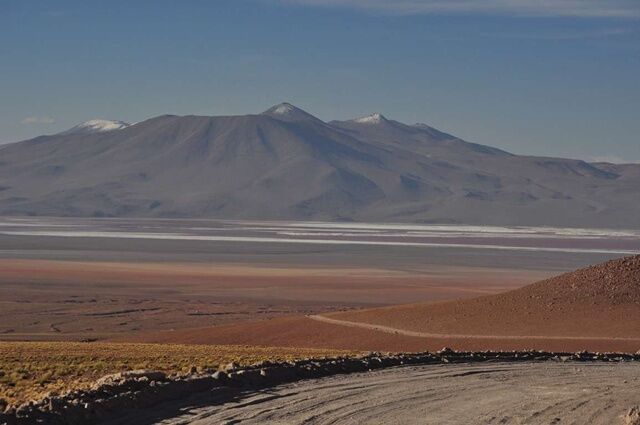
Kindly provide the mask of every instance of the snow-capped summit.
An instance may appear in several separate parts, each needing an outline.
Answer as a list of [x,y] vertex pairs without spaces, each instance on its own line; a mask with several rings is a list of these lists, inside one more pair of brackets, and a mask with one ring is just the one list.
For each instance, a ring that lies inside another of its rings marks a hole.
[[98,119],[93,119],[77,125],[66,131],[62,133],[65,134],[92,133],[97,133],[121,130],[130,126],[131,124],[121,121]]
[[352,120],[354,122],[362,124],[380,124],[380,123],[388,121],[382,114],[378,113],[374,113],[367,116],[359,118]]
[[274,106],[271,110],[272,113],[278,115],[288,115],[294,112],[295,112],[296,107],[287,102]]
[[274,118],[284,121],[295,121],[310,120],[321,121],[312,115],[301,109],[287,102],[283,102],[270,108],[262,113],[264,115],[268,115]]

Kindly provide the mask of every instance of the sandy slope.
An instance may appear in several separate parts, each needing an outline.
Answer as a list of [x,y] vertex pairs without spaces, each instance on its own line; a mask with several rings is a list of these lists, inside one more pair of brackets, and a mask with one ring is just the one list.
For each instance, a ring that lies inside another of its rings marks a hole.
[[164,420],[164,424],[191,423],[200,425],[226,423],[260,424],[264,423],[289,424],[351,424],[374,423],[397,424],[556,424],[622,424],[621,416],[632,406],[639,403],[640,367],[634,364],[574,364],[540,363],[535,364],[496,364],[402,367],[355,375],[339,376],[284,385],[243,397],[222,405],[194,409],[177,418]]

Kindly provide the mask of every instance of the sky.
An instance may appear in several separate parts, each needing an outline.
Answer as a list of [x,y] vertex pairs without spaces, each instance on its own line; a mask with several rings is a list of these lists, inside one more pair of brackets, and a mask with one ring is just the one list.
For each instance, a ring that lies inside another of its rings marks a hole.
[[595,161],[640,162],[640,0],[141,0],[137,1],[59,0],[0,0],[0,144],[58,132],[84,121],[99,118],[136,122],[161,114],[223,115],[256,113],[287,100],[324,120],[355,118],[375,112],[406,123],[422,122],[465,139],[521,154],[570,157]]

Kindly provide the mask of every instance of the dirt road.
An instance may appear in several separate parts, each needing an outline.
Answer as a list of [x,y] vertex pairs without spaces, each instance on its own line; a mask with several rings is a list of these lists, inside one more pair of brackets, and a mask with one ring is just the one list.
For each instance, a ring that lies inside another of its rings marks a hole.
[[640,404],[640,364],[562,363],[489,364],[401,367],[360,374],[339,376],[284,385],[244,396],[224,404],[187,410],[182,416],[164,420],[163,424],[279,424],[532,424],[622,424],[622,416],[631,406]]
[[329,318],[321,315],[309,315],[306,317],[320,322],[349,327],[373,330],[393,334],[423,338],[442,338],[465,339],[474,339],[489,340],[493,339],[500,340],[518,339],[541,340],[574,340],[578,341],[587,340],[620,341],[640,342],[640,338],[627,337],[621,337],[601,338],[585,336],[586,337],[572,336],[553,336],[531,335],[484,335],[462,334],[444,334],[420,332],[412,331],[380,325]]

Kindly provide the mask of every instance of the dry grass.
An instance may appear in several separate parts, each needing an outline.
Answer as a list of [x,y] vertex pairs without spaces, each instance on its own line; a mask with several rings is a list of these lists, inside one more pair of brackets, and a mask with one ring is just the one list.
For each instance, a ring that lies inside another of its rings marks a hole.
[[161,344],[97,343],[52,342],[0,342],[0,398],[12,404],[39,398],[50,393],[58,393],[66,390],[86,387],[101,376],[126,370],[143,369],[161,370],[170,373],[184,372],[192,368],[215,368],[233,361],[242,365],[246,365],[263,360],[291,360],[309,357],[320,357],[350,354],[346,351],[332,350],[278,348],[265,348],[245,346],[181,345]]

